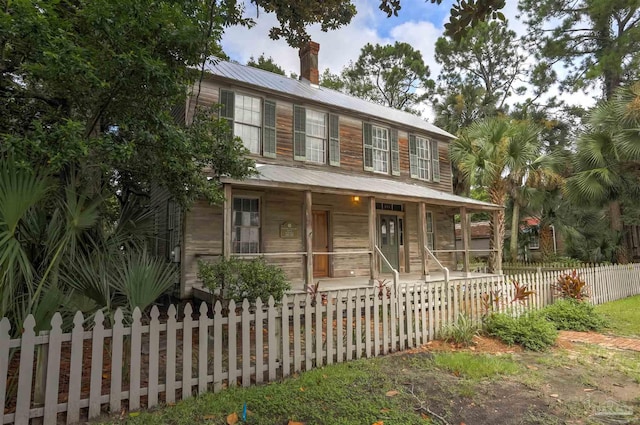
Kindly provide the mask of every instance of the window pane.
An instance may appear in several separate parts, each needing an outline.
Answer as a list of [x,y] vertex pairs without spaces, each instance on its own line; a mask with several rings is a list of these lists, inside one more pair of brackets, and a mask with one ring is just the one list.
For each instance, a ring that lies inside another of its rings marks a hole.
[[388,173],[389,140],[388,129],[374,126],[372,130],[373,164],[374,171],[384,173]]
[[416,173],[419,179],[426,180],[430,180],[430,168],[431,164],[430,159],[430,144],[428,140],[420,137],[416,137],[416,168]]
[[234,228],[232,234],[232,239],[233,251],[237,253],[255,253],[259,252],[260,240],[260,209],[259,199],[255,198],[234,198],[233,203],[233,224]]
[[306,112],[306,160],[312,162],[324,164],[326,163],[327,143],[327,114],[325,113],[307,109]]
[[259,127],[255,127],[236,122],[234,125],[234,134],[242,139],[244,145],[250,152],[255,153],[260,153],[260,133],[261,129]]

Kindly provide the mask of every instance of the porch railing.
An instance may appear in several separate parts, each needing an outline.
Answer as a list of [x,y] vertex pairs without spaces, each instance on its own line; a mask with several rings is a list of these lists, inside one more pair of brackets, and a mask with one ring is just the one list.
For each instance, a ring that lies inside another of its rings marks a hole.
[[375,245],[375,250],[378,255],[391,271],[392,271],[393,277],[394,290],[395,294],[398,294],[398,290],[399,274],[398,270],[395,269],[377,245]]
[[[424,244],[424,248],[426,255],[431,256],[442,271],[443,271],[445,284],[449,283],[450,272],[448,268],[444,266],[429,248],[425,245]],[[428,269],[427,272],[428,274]]]

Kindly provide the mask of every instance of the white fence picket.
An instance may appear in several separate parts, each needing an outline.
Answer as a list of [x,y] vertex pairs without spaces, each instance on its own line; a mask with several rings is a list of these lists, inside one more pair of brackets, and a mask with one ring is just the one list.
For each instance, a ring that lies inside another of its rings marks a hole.
[[94,318],[94,326],[92,332],[91,370],[90,373],[89,400],[88,418],[91,419],[100,415],[101,409],[102,374],[104,345],[104,315],[102,311],[98,311]]
[[[113,322],[111,344],[111,374],[110,397],[110,411],[113,413],[119,413],[121,406],[123,356],[124,352],[123,343],[124,335],[123,314],[122,310],[118,308],[113,317]],[[175,320],[175,306],[169,307],[169,316],[171,319],[171,311],[174,310],[174,322]],[[171,373],[172,371],[167,368],[167,378],[170,372],[173,380],[175,377],[175,372]]]
[[83,326],[84,319],[81,312],[77,312],[73,321],[74,326],[71,335],[71,354],[70,361],[68,398],[67,409],[67,424],[72,424],[78,422],[80,417],[80,408],[81,382],[83,370],[83,335],[84,331]]
[[141,350],[142,334],[141,311],[137,306],[133,312],[132,317],[130,351],[130,369],[129,392],[129,410],[137,410],[140,408],[141,386]]
[[148,396],[147,407],[152,407],[158,405],[158,394],[159,390],[158,386],[159,372],[160,340],[160,324],[159,319],[160,313],[156,305],[153,307],[150,313],[149,334],[149,349],[148,372]]
[[177,310],[175,306],[171,305],[168,310],[166,337],[167,343],[166,362],[165,385],[165,399],[166,403],[175,403],[175,393],[176,387],[175,383],[176,379],[176,354],[177,314]]
[[[55,425],[57,422],[57,413],[59,390],[60,367],[62,340],[62,331],[61,327],[63,322],[62,317],[59,313],[55,313],[51,321],[51,329],[48,342],[47,369],[46,385],[44,405],[44,412],[43,425]],[[1,390],[5,388],[2,382],[2,368],[0,365],[0,399],[4,400],[4,395]],[[2,361],[2,351],[0,348],[0,364]],[[0,346],[2,346],[2,338],[0,335]]]
[[[6,401],[7,400],[6,395],[8,369],[10,358],[10,351],[9,347],[11,339],[10,336],[11,325],[7,317],[0,319],[0,408],[1,406],[0,415],[0,423],[4,423],[4,416]],[[57,405],[57,398],[56,403]]]
[[208,341],[209,343],[208,334],[208,326],[209,322],[208,313],[208,307],[206,303],[202,302],[199,309],[198,332],[198,394],[202,394],[207,391],[208,381]]

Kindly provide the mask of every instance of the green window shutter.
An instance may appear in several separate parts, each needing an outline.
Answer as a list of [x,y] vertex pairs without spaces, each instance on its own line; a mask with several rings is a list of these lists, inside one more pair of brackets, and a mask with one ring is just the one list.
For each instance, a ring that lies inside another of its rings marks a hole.
[[304,108],[298,106],[294,106],[294,160],[306,160],[306,112]]
[[329,164],[333,166],[340,166],[340,146],[339,123],[339,116],[331,114],[329,116]]
[[364,170],[373,171],[373,158],[372,135],[372,125],[364,122],[363,129],[363,135],[364,157]]
[[276,158],[276,103],[273,101],[264,101],[263,124],[263,154],[265,157],[269,157]]
[[398,139],[398,131],[395,129],[391,129],[391,138],[390,142],[391,150],[391,169],[392,175],[399,176],[400,174],[399,146]]
[[417,152],[416,137],[413,135],[409,135],[409,146],[410,168],[410,174],[412,178],[418,178],[418,163]]
[[219,116],[227,121],[229,128],[229,139],[232,139],[234,134],[234,106],[235,96],[234,92],[222,89],[221,89],[219,98],[221,106],[219,112]]
[[440,181],[440,167],[439,158],[438,141],[434,139],[431,143],[432,168],[432,179],[435,183]]

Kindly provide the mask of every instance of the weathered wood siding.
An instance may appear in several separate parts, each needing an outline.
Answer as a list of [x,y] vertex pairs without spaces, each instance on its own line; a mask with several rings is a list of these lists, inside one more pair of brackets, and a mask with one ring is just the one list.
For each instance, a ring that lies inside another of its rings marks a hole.
[[209,260],[214,260],[222,256],[223,226],[223,211],[221,207],[209,205],[206,201],[198,201],[185,213],[184,228],[184,245],[182,254],[181,281],[181,297],[187,297],[191,296],[193,285],[202,286],[197,280],[198,265],[198,259]]
[[[451,168],[448,156],[448,141],[439,136],[402,128],[392,122],[385,122],[383,117],[376,118],[364,117],[352,111],[339,110],[328,105],[313,104],[306,101],[296,101],[281,94],[264,91],[251,87],[221,85],[220,82],[206,77],[200,86],[198,95],[198,86],[194,87],[192,96],[187,103],[187,124],[192,121],[196,103],[202,107],[210,107],[218,102],[220,87],[258,96],[276,102],[276,126],[277,154],[276,158],[268,158],[257,155],[251,156],[259,162],[284,165],[290,165],[328,171],[373,176],[380,178],[387,178],[422,185],[446,192],[452,192]],[[293,160],[293,108],[294,104],[325,112],[339,115],[340,153],[340,167],[307,163]],[[364,122],[369,122],[398,130],[401,173],[399,177],[364,171],[363,158],[363,134],[362,130]],[[408,144],[409,134],[414,134],[433,139],[439,140],[440,182],[435,182],[418,180],[410,178],[409,148]]]

